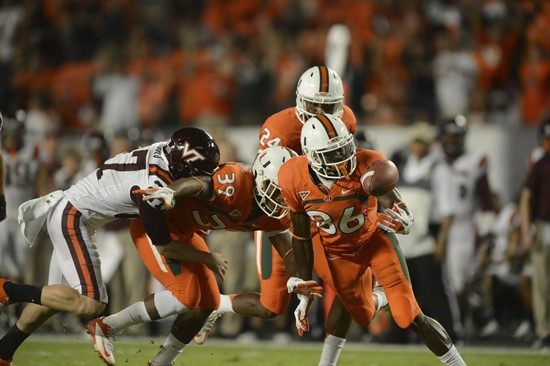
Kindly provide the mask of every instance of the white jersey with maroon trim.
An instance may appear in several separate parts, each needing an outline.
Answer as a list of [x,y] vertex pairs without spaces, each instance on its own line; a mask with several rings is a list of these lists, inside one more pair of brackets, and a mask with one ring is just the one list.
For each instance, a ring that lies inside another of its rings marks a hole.
[[451,165],[446,161],[439,163],[434,174],[436,180],[445,179],[447,183],[435,182],[436,185],[442,186],[446,186],[446,193],[438,195],[440,196],[435,198],[448,201],[447,205],[452,212],[442,212],[443,216],[451,214],[456,218],[470,218],[473,220],[479,199],[476,195],[476,185],[480,177],[487,173],[487,156],[483,153],[479,151],[469,151],[460,156]]
[[[169,165],[163,150],[166,142],[161,142],[126,153],[119,154],[108,160],[100,167],[64,192],[66,198],[77,208],[92,227],[96,228],[116,218],[125,218],[138,217],[139,211],[131,191],[138,189],[146,189],[152,187],[161,187],[169,185],[174,180],[169,171]],[[160,207],[161,202],[149,202],[154,207]]]

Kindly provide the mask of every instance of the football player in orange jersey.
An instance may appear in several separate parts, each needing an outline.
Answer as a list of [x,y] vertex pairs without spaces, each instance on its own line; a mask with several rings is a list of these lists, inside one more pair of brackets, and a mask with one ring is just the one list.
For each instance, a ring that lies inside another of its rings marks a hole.
[[301,129],[306,120],[315,115],[321,113],[337,116],[345,123],[347,128],[354,135],[356,131],[356,118],[351,109],[344,104],[344,87],[340,76],[332,69],[325,66],[316,66],[310,68],[303,73],[298,82],[296,93],[296,106],[285,109],[269,117],[264,123],[260,131],[259,140],[259,151],[271,146],[284,146],[290,148],[301,156],[302,152],[300,141]]
[[[288,108],[274,114],[267,119],[260,130],[259,141],[259,151],[271,146],[283,146],[288,147],[302,155],[300,136],[303,124],[311,117],[320,113],[329,114],[341,118],[350,133],[355,134],[356,130],[356,119],[352,110],[344,104],[344,84],[336,71],[326,66],[314,66],[305,71],[298,81],[296,93],[296,107]],[[327,332],[321,356],[320,366],[336,364],[351,324],[351,318],[338,299],[334,297],[327,318]],[[315,257],[315,271],[327,286],[332,282],[326,259],[322,254],[322,248],[318,235],[313,235],[313,241]],[[379,299],[378,303],[383,307],[386,300],[382,290],[377,289],[376,294]],[[256,245],[261,251],[262,234],[256,231]],[[325,298],[325,304],[330,304],[330,297]],[[208,320],[204,327],[212,327]]]
[[[413,219],[396,189],[378,198],[365,193],[362,183],[370,163],[386,158],[382,154],[372,150],[355,149],[353,137],[339,118],[328,115],[317,115],[305,123],[301,133],[301,144],[305,155],[291,159],[283,165],[279,172],[279,183],[292,218],[293,250],[299,277],[289,279],[288,285],[291,290],[295,284],[311,279],[313,260],[310,220],[317,225],[337,294],[352,318],[361,326],[367,327],[375,314],[371,296],[371,275],[365,275],[369,266],[384,289],[395,321],[401,328],[409,328],[416,332],[434,354],[446,365],[466,365],[461,357],[444,328],[435,320],[424,315],[417,303],[412,290],[404,258],[401,254],[395,232],[407,233],[412,227]],[[392,222],[383,229],[379,227],[377,210],[379,202],[386,210],[386,216],[394,219],[396,224],[392,229]],[[295,313],[298,327],[305,319],[307,302],[302,299]]]
[[[260,294],[255,293],[234,295],[231,302],[226,295],[220,299],[232,310],[240,314],[270,318],[282,313],[288,306],[290,296],[287,291],[286,282],[288,278],[287,271],[294,273],[293,257],[288,255],[291,251],[291,239],[288,229],[290,222],[286,206],[282,205],[282,193],[273,189],[275,185],[255,186],[253,173],[245,167],[234,162],[220,166],[213,175],[178,180],[165,190],[137,190],[133,194],[148,194],[146,199],[155,201],[155,197],[174,209],[164,212],[165,221],[173,239],[186,243],[198,250],[208,253],[208,248],[197,232],[211,229],[218,230],[222,229],[244,231],[265,230],[273,246],[272,257],[280,262],[286,258],[288,270],[274,265],[275,272],[267,282],[269,291],[264,291]],[[92,330],[98,326],[103,330],[102,334],[93,334],[94,345],[101,358],[109,365],[114,364],[114,337],[127,327],[146,321],[163,318],[173,314],[187,312],[176,320],[172,331],[161,350],[151,364],[156,365],[171,364],[175,358],[198,331],[211,311],[218,308],[220,297],[212,272],[207,270],[205,265],[167,259],[152,245],[140,221],[132,221],[131,234],[137,249],[149,270],[167,289],[110,316],[92,320],[87,327]],[[271,170],[276,175],[281,165],[296,154],[289,149],[277,147],[274,154],[262,153],[263,159],[254,173],[257,177]],[[171,249],[162,253],[170,259]],[[253,192],[268,192],[261,196]],[[168,303],[159,303],[159,297]],[[301,286],[310,286],[309,282]],[[167,296],[158,296],[164,292]]]

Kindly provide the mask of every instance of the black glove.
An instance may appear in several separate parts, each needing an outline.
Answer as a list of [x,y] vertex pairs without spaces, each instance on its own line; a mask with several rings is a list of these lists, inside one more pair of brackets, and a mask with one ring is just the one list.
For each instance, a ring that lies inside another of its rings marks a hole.
[[0,195],[0,222],[4,220],[6,217],[6,202],[5,197],[4,195]]

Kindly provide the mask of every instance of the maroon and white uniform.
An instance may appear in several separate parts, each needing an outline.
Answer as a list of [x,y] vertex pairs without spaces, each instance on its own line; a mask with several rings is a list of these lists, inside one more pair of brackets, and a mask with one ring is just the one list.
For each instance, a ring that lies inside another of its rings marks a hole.
[[[142,220],[146,222],[142,209],[147,204],[133,194],[133,190],[167,186],[173,181],[163,148],[167,143],[161,142],[127,153],[122,153],[108,160],[100,167],[64,192],[61,200],[49,213],[47,224],[48,231],[54,247],[50,269],[49,284],[59,283],[63,280],[84,295],[102,302],[107,302],[107,294],[100,270],[100,261],[95,239],[95,230],[116,218],[129,218],[141,216]],[[145,210],[158,208],[161,202],[152,202]]]

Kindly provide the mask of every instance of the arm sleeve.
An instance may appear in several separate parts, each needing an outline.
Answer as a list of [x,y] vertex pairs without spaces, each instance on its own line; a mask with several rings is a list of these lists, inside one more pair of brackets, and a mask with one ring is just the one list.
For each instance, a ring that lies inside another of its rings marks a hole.
[[137,200],[140,218],[147,235],[151,238],[152,243],[155,245],[165,245],[171,242],[172,240],[166,224],[164,220],[164,215],[160,214],[159,211],[142,200]]
[[230,163],[231,164],[226,164],[216,171],[212,177],[214,199],[216,203],[226,207],[230,207],[236,204],[239,200],[239,196],[244,192],[250,192],[251,190],[247,190],[245,186],[246,180],[244,176],[244,171],[238,164]]
[[[142,187],[142,189],[153,188],[160,188],[165,187],[171,184],[174,180],[169,171],[167,166],[165,166],[164,162],[160,160],[152,162],[148,165],[147,178],[148,187]],[[159,200],[155,200],[151,201],[147,201],[148,205],[156,209],[160,209],[163,207],[163,203]]]

